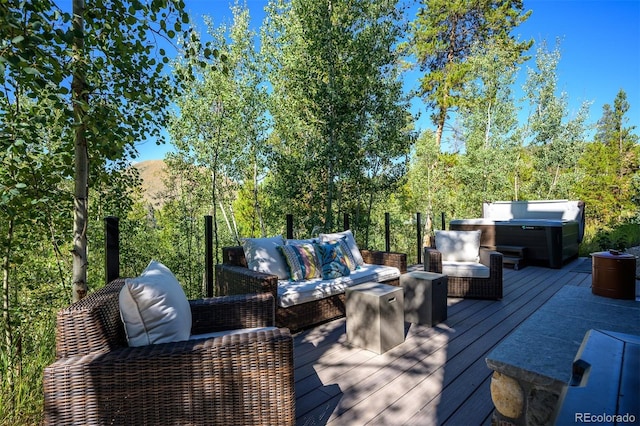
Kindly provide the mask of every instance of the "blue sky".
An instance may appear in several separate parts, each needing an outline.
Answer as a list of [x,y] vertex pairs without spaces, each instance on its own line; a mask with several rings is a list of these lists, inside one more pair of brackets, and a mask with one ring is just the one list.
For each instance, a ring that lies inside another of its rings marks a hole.
[[[569,117],[576,113],[583,102],[591,102],[588,122],[594,124],[601,116],[604,103],[612,105],[616,95],[621,88],[625,91],[630,105],[627,126],[636,126],[635,134],[640,134],[640,0],[524,0],[525,10],[532,10],[532,14],[527,21],[514,30],[513,34],[523,40],[534,39],[535,43],[529,54],[533,57],[537,48],[542,41],[546,41],[548,50],[552,50],[559,39],[561,56],[557,71],[559,91],[567,92]],[[216,25],[222,22],[231,23],[231,14],[229,7],[234,1],[220,0],[186,0],[187,10],[196,22],[202,22],[202,15],[211,16]],[[165,153],[172,149],[170,144],[156,146],[153,141],[138,144],[139,161],[164,158]],[[258,29],[264,16],[264,10],[267,0],[245,0],[251,16],[254,28]],[[420,129],[433,128],[427,118],[429,114],[420,100],[415,100],[414,112],[420,111],[423,117],[418,124]],[[523,66],[514,89],[517,97],[525,80],[527,66],[533,67],[533,60]],[[407,77],[406,86],[412,88],[416,77],[414,72]],[[204,34],[205,30],[203,25],[200,29]]]

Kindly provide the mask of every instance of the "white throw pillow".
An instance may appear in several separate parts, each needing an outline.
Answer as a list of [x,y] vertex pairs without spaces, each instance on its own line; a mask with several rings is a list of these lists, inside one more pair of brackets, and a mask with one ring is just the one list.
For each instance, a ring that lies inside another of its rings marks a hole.
[[442,261],[479,262],[479,254],[481,230],[475,230],[473,231],[435,231],[435,242],[436,248],[442,255]]
[[153,259],[139,277],[125,279],[125,284],[119,293],[119,304],[121,317],[124,324],[129,346],[143,346],[156,343],[163,343],[188,340],[190,336],[192,321],[191,309],[189,303],[182,287],[171,271],[164,265]]
[[352,254],[353,258],[355,262],[356,266],[360,266],[364,265],[364,261],[351,230],[347,230],[342,232],[330,234],[320,234],[318,239],[322,242],[327,242],[338,241],[340,238],[345,237],[345,241]]
[[280,280],[284,280],[289,278],[289,273],[287,267],[286,261],[277,247],[284,245],[284,239],[280,236],[275,237],[261,238],[248,238],[244,239],[242,244],[249,269],[260,272],[277,275]]

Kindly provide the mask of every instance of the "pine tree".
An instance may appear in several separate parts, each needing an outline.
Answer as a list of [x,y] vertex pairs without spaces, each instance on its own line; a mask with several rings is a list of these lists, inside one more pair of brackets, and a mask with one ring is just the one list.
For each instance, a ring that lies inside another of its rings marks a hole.
[[596,134],[593,142],[588,145],[580,160],[580,169],[582,173],[582,178],[576,186],[576,192],[587,204],[587,214],[600,224],[605,225],[621,222],[638,217],[639,188],[637,184],[640,180],[640,148],[638,135],[634,133],[635,127],[625,125],[628,120],[626,116],[630,108],[625,91],[621,89],[614,100],[613,107],[609,104],[603,105],[603,114],[598,122]]
[[525,60],[523,53],[531,47],[532,41],[520,42],[510,35],[510,31],[529,18],[530,12],[523,13],[523,2],[519,0],[500,1],[496,0],[425,0],[412,24],[410,39],[411,52],[415,54],[419,68],[425,74],[420,80],[420,92],[429,107],[434,110],[431,117],[436,129],[436,142],[440,146],[443,131],[449,112],[464,103],[461,93],[462,88],[472,77],[467,59],[471,56],[474,44],[487,45],[492,40],[509,52],[511,61],[519,63]]

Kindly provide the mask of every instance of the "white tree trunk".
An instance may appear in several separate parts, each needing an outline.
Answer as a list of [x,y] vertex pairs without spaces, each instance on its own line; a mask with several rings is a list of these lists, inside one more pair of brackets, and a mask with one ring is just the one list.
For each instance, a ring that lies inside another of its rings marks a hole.
[[[82,37],[74,37],[73,47],[75,67],[72,81],[73,103],[73,108],[76,121],[75,140],[75,174],[74,205],[73,246],[72,252],[73,256],[73,274],[72,301],[77,301],[86,296],[88,289],[86,280],[87,274],[87,239],[88,185],[88,150],[86,138],[86,125],[84,121],[85,112],[84,105],[88,100],[85,77],[82,65],[84,44]],[[84,33],[84,0],[73,0],[73,29],[78,33]]]

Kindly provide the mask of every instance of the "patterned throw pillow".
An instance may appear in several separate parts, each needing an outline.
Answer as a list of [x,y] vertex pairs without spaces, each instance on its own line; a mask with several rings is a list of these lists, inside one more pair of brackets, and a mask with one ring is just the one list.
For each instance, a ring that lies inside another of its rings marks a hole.
[[320,277],[320,268],[318,259],[315,250],[314,245],[309,243],[297,243],[295,244],[289,244],[278,246],[278,250],[282,253],[289,269],[290,275],[292,281],[299,281]]
[[337,241],[341,238],[344,238],[346,243],[349,248],[353,258],[356,266],[360,266],[364,265],[364,261],[351,230],[346,230],[346,231],[330,234],[320,234],[319,238],[321,242]]
[[320,260],[323,279],[331,279],[345,276],[349,276],[351,271],[347,264],[346,256],[339,242],[333,243],[321,243],[317,245]]
[[351,272],[352,271],[360,268],[360,266],[356,264],[356,262],[352,252],[348,244],[345,236],[342,237],[335,240],[326,241],[333,244],[338,243],[340,247],[341,253],[343,254],[345,263]]

